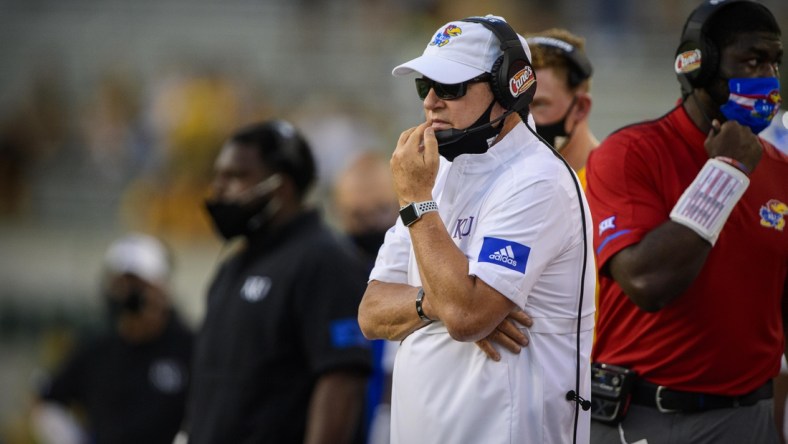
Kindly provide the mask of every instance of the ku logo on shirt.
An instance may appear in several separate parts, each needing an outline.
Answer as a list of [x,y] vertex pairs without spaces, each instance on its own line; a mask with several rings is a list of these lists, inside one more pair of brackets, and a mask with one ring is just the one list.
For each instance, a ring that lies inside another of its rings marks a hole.
[[770,199],[765,205],[761,206],[759,213],[761,218],[760,222],[761,226],[775,229],[782,232],[786,224],[786,217],[788,214],[788,205],[776,199]]
[[508,240],[490,237],[484,237],[483,244],[479,255],[478,262],[486,262],[496,264],[519,272],[524,274],[527,262],[530,252],[530,247]]

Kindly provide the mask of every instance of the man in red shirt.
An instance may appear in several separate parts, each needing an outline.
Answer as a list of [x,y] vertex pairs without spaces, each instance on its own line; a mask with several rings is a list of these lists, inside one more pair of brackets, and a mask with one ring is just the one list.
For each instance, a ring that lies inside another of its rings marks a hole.
[[[751,0],[710,1],[698,7],[687,20],[674,66],[682,87],[682,99],[677,107],[657,120],[629,126],[609,136],[589,157],[587,193],[593,216],[600,291],[594,362],[626,368],[637,375],[629,393],[620,395],[620,411],[627,415],[611,424],[592,421],[592,442],[705,443],[778,442],[772,416],[772,378],[777,375],[785,348],[783,302],[788,295],[788,157],[757,136],[779,109],[778,65],[782,56],[781,31],[769,9]],[[593,396],[597,417],[602,397],[598,390]],[[618,382],[609,372],[598,371],[600,378]]]

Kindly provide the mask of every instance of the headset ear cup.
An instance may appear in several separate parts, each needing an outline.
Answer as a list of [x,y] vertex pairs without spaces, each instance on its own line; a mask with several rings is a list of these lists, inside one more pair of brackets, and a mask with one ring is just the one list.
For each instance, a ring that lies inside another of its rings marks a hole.
[[535,74],[519,37],[511,27],[504,21],[490,20],[480,17],[471,17],[463,20],[471,22],[480,23],[491,31],[501,43],[500,47],[503,53],[494,63],[491,69],[491,75],[490,86],[495,99],[506,111],[526,112],[534,94],[536,83]]
[[[748,3],[758,5],[756,0],[706,0],[692,12],[685,23],[676,55],[676,74],[681,85],[683,94],[690,94],[693,89],[706,87],[717,76],[720,63],[720,54],[719,50],[712,40],[707,37],[706,24],[723,8],[734,3]],[[700,68],[687,72],[679,72],[679,55],[687,53],[694,50],[700,50]],[[760,4],[761,9],[766,7]]]
[[[681,85],[683,94],[688,94],[700,85],[700,79],[702,67],[706,64],[705,60],[707,53],[700,43],[693,40],[685,40],[678,47],[674,64],[674,69],[678,80]],[[697,67],[691,70],[687,70],[688,63],[698,63]],[[700,56],[696,61],[694,54],[699,52]]]
[[492,77],[490,83],[495,100],[503,106],[507,110],[511,109],[512,103],[513,102],[508,92],[507,72],[502,74],[501,69],[502,68],[505,56],[501,55],[495,62],[491,70]]
[[701,66],[695,81],[695,86],[702,88],[708,85],[711,80],[716,76],[719,64],[719,54],[716,46],[709,38],[703,38],[703,56],[701,60]]

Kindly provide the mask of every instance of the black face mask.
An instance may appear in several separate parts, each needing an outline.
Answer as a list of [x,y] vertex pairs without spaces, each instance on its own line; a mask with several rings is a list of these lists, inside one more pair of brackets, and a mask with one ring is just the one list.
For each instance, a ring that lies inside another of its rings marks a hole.
[[[559,151],[568,143],[571,138],[571,132],[567,133],[565,129],[566,121],[576,102],[577,97],[575,96],[566,112],[560,120],[554,123],[543,125],[536,124],[536,130],[539,135],[558,151]],[[556,145],[556,142],[559,137],[562,138],[560,145]]]
[[208,201],[204,204],[213,222],[215,228],[224,239],[229,240],[238,236],[248,236],[254,232],[263,228],[267,219],[263,213],[263,211],[271,199],[265,199],[261,206],[256,206],[252,208],[234,202],[228,203],[217,201]]
[[493,101],[482,115],[467,130],[459,130],[453,129],[438,131],[435,134],[439,144],[438,150],[440,155],[452,162],[458,156],[464,154],[481,154],[486,152],[489,148],[488,140],[497,136],[501,131],[503,124],[493,127],[490,121],[491,112],[495,101]]
[[228,240],[241,235],[246,236],[264,230],[271,219],[273,211],[268,211],[273,198],[271,194],[281,183],[282,179],[278,174],[274,174],[244,193],[246,200],[243,204],[238,201],[226,202],[215,200],[206,201],[205,206],[213,222],[215,228],[222,237]]
[[113,321],[118,319],[122,314],[130,314],[134,315],[140,313],[144,305],[144,291],[142,288],[132,287],[127,294],[119,297],[118,295],[108,295],[105,297],[107,301],[109,314],[110,317]]
[[352,235],[350,237],[353,242],[366,256],[374,258],[376,257],[380,248],[384,241],[387,230],[382,231],[370,231],[358,234]]

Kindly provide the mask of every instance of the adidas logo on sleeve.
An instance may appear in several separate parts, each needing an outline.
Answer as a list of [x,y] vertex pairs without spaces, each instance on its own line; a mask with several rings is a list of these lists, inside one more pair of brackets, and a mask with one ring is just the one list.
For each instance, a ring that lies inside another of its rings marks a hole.
[[517,262],[514,258],[514,253],[511,245],[507,245],[506,247],[497,252],[490,254],[489,258],[495,261],[499,261],[507,263],[515,267],[517,266]]
[[514,242],[492,237],[485,237],[483,243],[479,257],[477,262],[486,262],[496,264],[517,271],[524,274],[529,254],[530,254],[530,248],[524,245]]

